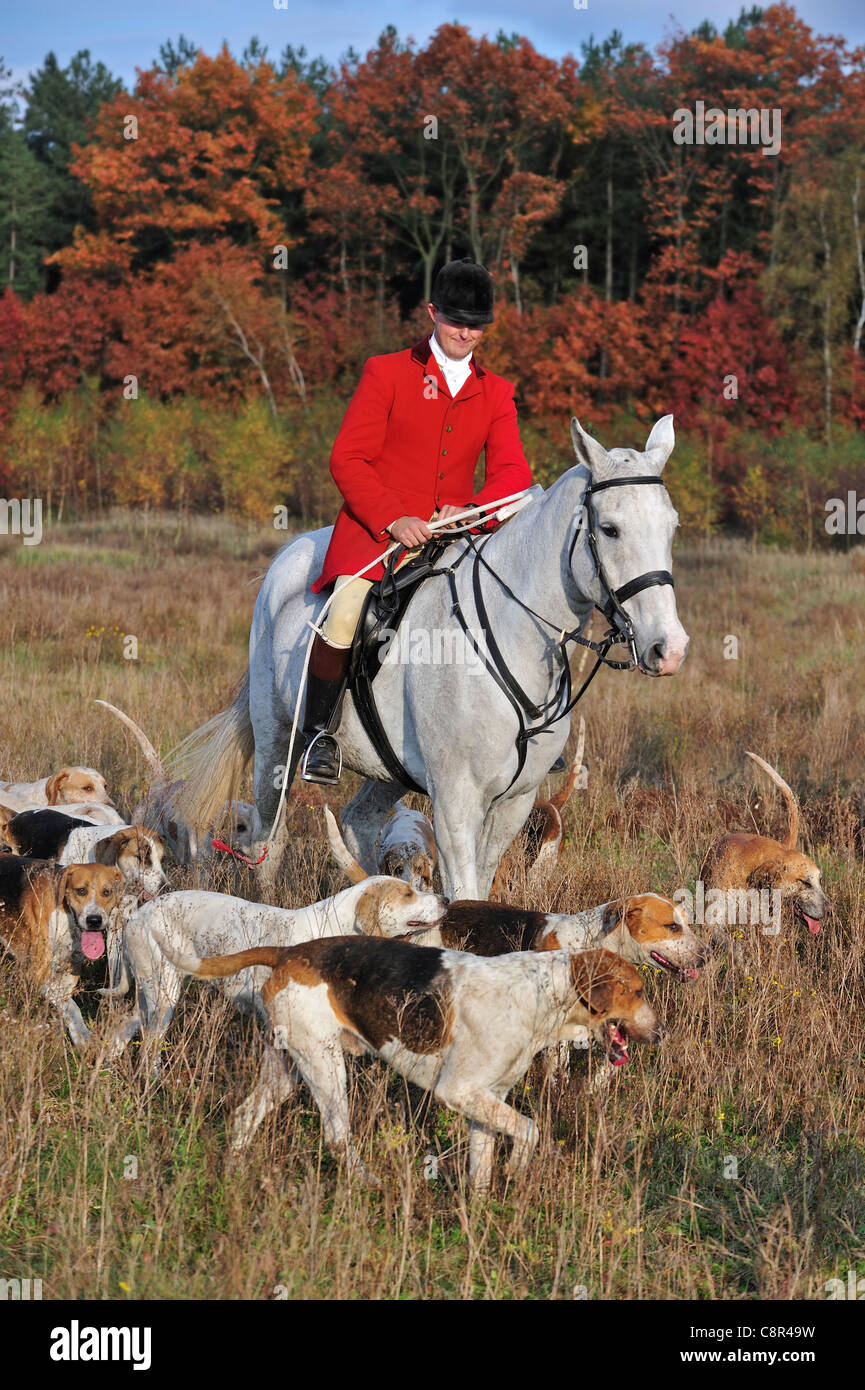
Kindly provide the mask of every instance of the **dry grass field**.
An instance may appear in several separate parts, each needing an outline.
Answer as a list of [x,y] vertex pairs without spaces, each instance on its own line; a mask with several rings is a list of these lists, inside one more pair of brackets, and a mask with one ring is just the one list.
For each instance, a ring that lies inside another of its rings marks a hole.
[[[0,1277],[41,1277],[44,1299],[480,1298],[485,1299],[824,1299],[826,1279],[865,1269],[865,1081],[862,1016],[865,979],[865,864],[859,795],[865,786],[865,608],[862,572],[851,555],[792,555],[717,541],[676,551],[678,609],[693,642],[681,675],[663,682],[605,670],[586,696],[588,784],[567,807],[568,841],[543,907],[571,911],[629,891],[693,887],[707,844],[724,827],[781,829],[783,805],[749,770],[743,752],[752,748],[778,767],[802,798],[804,847],[820,864],[833,906],[818,937],[786,917],[777,938],[745,928],[737,956],[717,952],[697,983],[683,985],[652,971],[647,990],[669,1029],[658,1048],[633,1051],[604,1096],[593,1095],[586,1082],[597,1060],[577,1052],[570,1082],[554,1090],[537,1064],[513,1099],[540,1119],[543,1140],[527,1180],[507,1183],[501,1173],[487,1199],[466,1197],[466,1126],[372,1061],[352,1062],[353,1112],[363,1157],[383,1181],[378,1191],[350,1182],[322,1146],[317,1114],[304,1090],[263,1126],[244,1161],[226,1168],[226,1124],[257,1073],[262,1040],[255,1026],[228,1013],[213,988],[192,981],[166,1041],[160,1078],[140,1066],[137,1045],[110,1067],[98,1053],[75,1055],[49,1005],[26,989],[12,964],[0,960]],[[0,776],[30,779],[69,761],[100,766],[122,808],[129,810],[145,774],[137,749],[94,696],[127,709],[163,752],[220,707],[243,666],[256,583],[276,545],[274,534],[207,519],[185,523],[120,514],[101,523],[65,525],[32,549],[4,537],[0,551]],[[301,796],[292,811],[295,836],[278,894],[283,905],[302,904],[343,885],[329,859],[319,811],[303,807]],[[254,874],[223,864],[216,885],[255,897]],[[112,1013],[91,994],[82,1005],[104,1035]],[[123,659],[123,635],[138,637],[137,660]],[[197,881],[191,870],[173,869],[175,887]],[[724,659],[727,635],[738,637],[738,658]]]

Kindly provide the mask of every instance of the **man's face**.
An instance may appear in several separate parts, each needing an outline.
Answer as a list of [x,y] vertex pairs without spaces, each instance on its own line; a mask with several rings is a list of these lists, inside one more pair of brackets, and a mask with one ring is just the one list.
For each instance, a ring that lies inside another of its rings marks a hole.
[[474,350],[483,335],[484,327],[472,327],[453,323],[437,311],[432,304],[428,304],[428,311],[435,326],[435,336],[444,352],[453,359],[461,360]]

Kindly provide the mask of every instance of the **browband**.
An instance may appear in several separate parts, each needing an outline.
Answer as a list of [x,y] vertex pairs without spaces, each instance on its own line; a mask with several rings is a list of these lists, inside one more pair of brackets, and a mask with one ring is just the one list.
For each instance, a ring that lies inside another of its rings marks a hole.
[[646,483],[663,485],[663,479],[657,475],[640,475],[632,477],[616,478],[589,484],[586,489],[586,493],[593,493],[610,487],[623,486],[639,483]]

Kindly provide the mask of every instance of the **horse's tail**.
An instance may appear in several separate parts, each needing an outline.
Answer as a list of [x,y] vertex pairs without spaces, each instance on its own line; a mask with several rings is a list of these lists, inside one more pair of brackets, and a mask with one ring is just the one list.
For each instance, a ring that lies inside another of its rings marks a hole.
[[187,779],[174,798],[174,806],[181,817],[202,832],[219,819],[225,802],[237,800],[245,768],[254,752],[254,736],[249,711],[250,676],[248,668],[231,706],[213,718],[186,737],[168,756],[167,763],[173,773],[183,775]]
[[788,828],[784,848],[795,849],[798,841],[799,808],[794,792],[774,768],[758,755],[752,752],[746,752],[746,756],[753,760],[768,776],[781,792],[787,807],[788,815]]

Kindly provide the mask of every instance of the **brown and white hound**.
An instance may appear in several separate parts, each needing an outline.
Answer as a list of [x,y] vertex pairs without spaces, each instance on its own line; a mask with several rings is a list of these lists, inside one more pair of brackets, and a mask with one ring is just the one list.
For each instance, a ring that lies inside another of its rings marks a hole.
[[797,849],[799,821],[799,810],[795,794],[774,768],[755,753],[747,752],[747,756],[763,770],[781,791],[788,810],[788,828],[784,842],[760,835],[743,832],[725,834],[714,842],[707,853],[700,874],[706,889],[731,890],[774,890],[780,892],[782,902],[790,902],[796,915],[803,920],[812,934],[817,934],[831,901],[823,889],[821,871],[809,857]]
[[61,866],[53,862],[0,854],[0,942],[64,1017],[72,1041],[77,1048],[88,1041],[90,1033],[73,998],[85,961],[98,961],[108,950],[109,956],[120,948],[116,938],[121,929],[117,919],[125,886],[122,874],[116,866],[95,863]]
[[565,951],[519,952],[490,958],[372,938],[341,937],[312,941],[290,948],[265,947],[207,959],[181,956],[162,940],[160,944],[175,968],[205,978],[228,976],[257,965],[272,969],[261,996],[273,1029],[273,1048],[268,1049],[258,1083],[235,1116],[232,1148],[243,1149],[264,1117],[287,1096],[300,1076],[307,1083],[319,1108],[325,1139],[359,1174],[369,1176],[352,1144],[344,1050],[372,1053],[470,1122],[470,1178],[481,1189],[489,1184],[497,1134],[514,1139],[508,1174],[514,1176],[527,1166],[539,1139],[536,1123],[507,1104],[505,1098],[538,1052],[589,1028],[606,1046],[610,1061],[619,1066],[628,1060],[629,1041],[657,1041],[662,1031],[657,1016],[643,997],[643,980],[634,967],[605,949],[574,955]]
[[681,906],[655,893],[645,893],[614,900],[575,914],[552,914],[484,901],[461,900],[448,905],[440,922],[429,928],[420,928],[410,934],[417,944],[438,946],[491,957],[514,950],[545,951],[564,949],[575,953],[602,946],[632,963],[659,967],[680,980],[695,979],[707,956],[706,948],[691,929]]
[[[602,945],[638,965],[655,965],[682,979],[694,978],[706,959],[706,949],[691,929],[681,906],[655,893],[645,893],[614,900],[574,914],[553,914],[487,901],[462,900],[449,904],[440,922],[411,933],[417,944],[455,949],[479,955],[492,956],[516,950],[540,951],[562,949],[581,951]],[[333,814],[325,810],[332,850],[353,883],[362,883],[368,876],[342,840]]]
[[159,834],[141,825],[124,825],[117,829],[90,824],[50,807],[10,815],[0,808],[0,842],[4,842],[18,855],[40,859],[55,860],[62,865],[93,862],[118,866],[129,889],[136,889],[143,898],[155,895],[168,884],[162,866],[165,848]]

